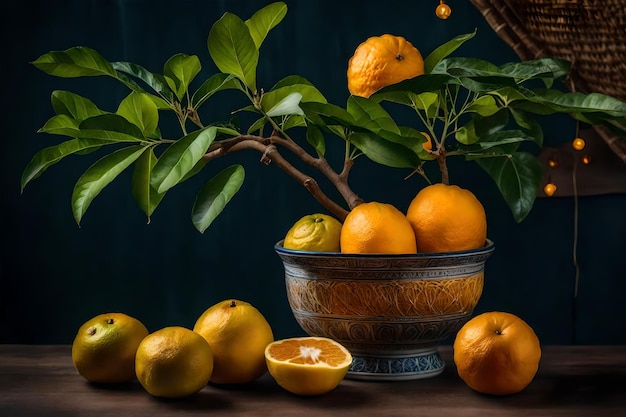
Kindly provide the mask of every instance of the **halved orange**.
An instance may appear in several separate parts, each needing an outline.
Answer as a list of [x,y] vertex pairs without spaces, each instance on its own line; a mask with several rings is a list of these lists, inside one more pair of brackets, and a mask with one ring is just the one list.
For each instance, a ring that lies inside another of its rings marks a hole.
[[350,353],[343,345],[329,338],[317,337],[297,337],[280,340],[268,344],[265,350],[265,357],[269,372],[279,385],[293,394],[310,396],[324,394],[336,388],[345,376],[352,361],[352,357]]

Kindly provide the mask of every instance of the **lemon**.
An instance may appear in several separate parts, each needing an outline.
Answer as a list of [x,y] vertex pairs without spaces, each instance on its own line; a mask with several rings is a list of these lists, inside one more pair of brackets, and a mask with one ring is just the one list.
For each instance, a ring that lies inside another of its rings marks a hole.
[[191,395],[199,391],[208,384],[213,368],[213,359],[211,350],[209,345],[203,337],[189,329],[178,326],[169,326],[161,329],[147,336],[138,347],[136,355],[136,370],[137,378],[146,391],[155,397],[170,398],[179,398]]
[[305,396],[321,395],[335,389],[344,378],[352,362],[352,357],[350,353],[343,345],[329,338],[317,337],[296,337],[273,342],[268,345],[265,350],[265,357],[270,374],[280,386],[292,393]]
[[100,383],[118,383],[131,381],[135,379],[135,354],[140,343],[149,333],[146,327],[137,319],[122,313],[107,313],[95,316],[83,324],[79,329],[72,343],[72,361],[79,374],[89,381]]
[[204,337],[211,347],[214,360],[214,369],[210,381],[216,384],[241,384],[251,382],[267,372],[264,355],[265,346],[274,340],[272,329],[263,315],[252,305],[244,301],[229,299],[220,302],[206,309],[195,323],[193,330]]
[[283,247],[287,249],[321,252],[340,252],[340,236],[342,224],[332,216],[317,213],[315,214],[307,215],[298,220],[289,230],[286,235],[284,240]]

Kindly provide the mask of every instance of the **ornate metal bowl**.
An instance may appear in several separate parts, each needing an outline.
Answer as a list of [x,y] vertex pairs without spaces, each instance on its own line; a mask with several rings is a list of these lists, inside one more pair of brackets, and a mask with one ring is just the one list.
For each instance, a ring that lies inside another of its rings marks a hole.
[[439,375],[446,365],[438,354],[437,347],[444,339],[455,334],[470,317],[482,294],[486,261],[496,247],[489,239],[483,248],[457,252],[408,255],[362,255],[298,251],[282,248],[282,240],[274,246],[283,263],[288,300],[295,318],[308,335],[329,337],[341,343],[351,351],[354,359],[347,376],[354,379],[393,380],[426,378]]

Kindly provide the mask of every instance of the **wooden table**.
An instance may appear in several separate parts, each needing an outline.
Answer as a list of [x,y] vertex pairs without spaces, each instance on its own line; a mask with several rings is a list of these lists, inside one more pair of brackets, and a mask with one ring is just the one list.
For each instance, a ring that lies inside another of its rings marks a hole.
[[415,416],[495,416],[589,416],[626,416],[626,346],[545,346],[538,374],[527,389],[515,395],[500,397],[481,395],[469,389],[456,374],[449,346],[440,349],[447,366],[443,374],[432,379],[398,382],[366,382],[345,379],[336,390],[319,397],[299,397],[282,390],[268,374],[248,386],[226,388],[209,385],[196,395],[181,400],[162,400],[149,396],[137,382],[113,387],[103,387],[90,384],[77,374],[71,363],[71,346],[0,345],[0,417],[39,416],[87,417],[94,416],[130,417],[191,416],[274,416],[278,417],[301,416],[311,417],[324,416],[379,416],[384,417]]

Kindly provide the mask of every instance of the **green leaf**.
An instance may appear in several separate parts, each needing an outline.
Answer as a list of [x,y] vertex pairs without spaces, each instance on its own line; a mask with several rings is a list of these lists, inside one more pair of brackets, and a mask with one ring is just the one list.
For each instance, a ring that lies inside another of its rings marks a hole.
[[409,93],[410,100],[413,107],[420,110],[424,111],[428,118],[432,118],[436,117],[439,106],[438,106],[440,98],[438,93],[432,92],[424,92],[419,94]]
[[165,195],[165,193],[159,194],[150,183],[150,179],[152,170],[156,164],[157,159],[152,148],[151,148],[139,157],[135,164],[132,179],[132,192],[134,197],[142,211],[147,215],[149,224],[151,216]]
[[352,115],[346,110],[333,104],[327,103],[319,103],[311,102],[309,103],[301,103],[300,106],[303,110],[308,120],[312,123],[325,128],[333,125],[337,125],[345,127],[353,127],[356,123]]
[[518,152],[513,154],[497,157],[477,160],[477,162],[494,180],[502,195],[509,206],[515,219],[518,223],[524,220],[532,208],[539,188],[542,177],[542,167],[540,162],[532,154],[523,152]]
[[[320,93],[318,89],[313,86],[306,84],[296,84],[292,85],[274,88],[263,94],[261,101],[261,105],[265,112],[267,113],[279,103],[285,100],[285,98],[295,93],[301,96],[300,102],[315,102],[326,103],[325,97]],[[293,114],[302,114],[301,110]]]
[[239,85],[236,79],[231,74],[218,73],[207,79],[193,94],[191,101],[192,106],[197,109],[201,105],[216,92],[229,89],[238,89]]
[[68,91],[54,90],[51,96],[52,107],[57,115],[66,115],[79,122],[89,117],[107,113],[98,108],[93,102],[86,98]]
[[324,157],[326,149],[325,144],[324,136],[320,129],[314,125],[312,125],[307,128],[306,133],[306,137],[307,141],[316,151],[319,156]]
[[287,13],[287,5],[282,2],[276,2],[266,6],[254,13],[252,17],[245,22],[245,23],[258,50],[260,47],[270,30],[280,23]]
[[109,140],[121,142],[136,142],[146,140],[140,128],[132,123],[122,116],[117,114],[102,114],[104,115],[93,116],[82,121],[79,126],[81,138],[85,138]]
[[[311,82],[305,78],[299,75],[291,75],[282,79],[275,84],[270,90],[276,90],[282,87],[287,87],[297,85],[303,85],[314,86]],[[325,98],[322,102],[326,102]],[[318,100],[311,100],[314,101],[320,101]],[[319,95],[320,94],[318,90]]]
[[68,136],[74,138],[78,137],[80,135],[79,124],[76,120],[66,115],[62,114],[54,116],[47,121],[42,128],[39,129],[38,132],[43,133]]
[[500,108],[493,97],[489,95],[483,95],[478,98],[469,104],[466,108],[466,112],[473,112],[485,117],[490,116],[494,114],[500,110]]
[[143,146],[129,146],[118,150],[100,159],[88,168],[78,180],[74,188],[71,199],[72,205],[72,209],[76,222],[80,225],[81,220],[89,206],[95,197],[111,182],[122,172],[135,161],[136,161],[147,148]]
[[93,139],[73,139],[57,145],[44,148],[36,153],[24,170],[21,179],[21,189],[22,192],[27,184],[38,177],[49,167],[57,163],[66,156],[83,151],[101,147],[102,145],[113,143],[105,141]]
[[163,153],[152,171],[151,184],[159,193],[163,193],[179,183],[204,155],[216,136],[216,127],[209,127],[204,129],[196,131],[180,139],[168,147]]
[[425,73],[430,74],[440,61],[448,56],[452,53],[467,41],[475,36],[476,30],[472,33],[464,34],[458,36],[438,47],[428,55],[424,61],[424,65]]
[[173,102],[173,93],[165,79],[162,75],[153,73],[139,65],[127,62],[114,62],[110,64],[119,72],[123,72],[138,78],[144,82],[160,95],[165,98],[166,102],[168,105]]
[[468,77],[501,77],[505,78],[505,74],[501,72],[500,68],[491,62],[479,58],[461,57],[457,57],[455,58],[448,58],[441,60],[437,66],[433,68],[432,74],[448,74],[455,78]]
[[223,170],[210,180],[200,191],[194,203],[192,211],[192,221],[195,227],[202,233],[206,230],[217,216],[222,212],[226,205],[239,190],[244,181],[245,173],[243,166],[239,165],[233,165]]
[[420,94],[426,92],[437,92],[447,83],[454,78],[447,74],[427,74],[406,80],[400,82],[383,88],[374,93],[369,99],[379,102],[384,100],[412,106],[412,102],[408,93]]
[[370,159],[375,162],[386,166],[398,168],[414,168],[420,166],[421,162],[418,156],[409,150],[406,146],[384,139],[373,133],[364,131],[365,132],[355,132],[350,135],[350,142],[362,152]]
[[74,47],[63,51],[53,51],[43,55],[32,62],[34,66],[50,75],[66,78],[70,78],[86,76],[97,76],[106,75],[116,77],[116,72],[109,62],[102,57],[98,51],[85,47]]
[[179,100],[183,98],[188,89],[190,84],[200,71],[201,69],[201,64],[199,59],[196,55],[176,54],[167,61],[164,66],[164,75],[175,81],[175,86],[174,90]]
[[[473,156],[486,150],[505,145],[518,144],[524,141],[529,141],[534,142],[534,138],[522,131],[518,130],[508,130],[504,131],[499,131],[489,135],[480,137],[480,142],[473,143],[472,146],[458,148],[463,153],[474,154]],[[514,151],[517,147],[515,145]],[[509,149],[505,150],[509,152]]]
[[347,111],[353,116],[356,125],[363,127],[374,132],[385,130],[399,134],[400,131],[395,122],[384,108],[379,104],[372,100],[366,98],[355,96],[349,96],[347,104]]
[[120,103],[116,113],[123,117],[131,123],[140,128],[144,137],[157,137],[159,116],[157,107],[147,94],[132,92]]
[[505,64],[500,67],[501,72],[516,79],[518,83],[533,79],[540,79],[544,81],[546,87],[550,88],[554,80],[561,79],[568,75],[571,66],[569,62],[564,60],[553,58],[541,58],[543,59],[532,60]]
[[304,115],[303,110],[298,106],[303,96],[299,93],[295,92],[288,95],[279,102],[277,103],[266,112],[267,116],[272,117],[294,114],[300,115]]
[[219,70],[225,73],[234,75],[242,81],[249,90],[256,91],[256,69],[258,64],[259,52],[247,26],[238,16],[227,12],[212,26],[208,38],[208,49],[211,57]]
[[534,141],[540,148],[543,147],[543,138],[544,140],[543,130],[539,122],[529,114],[521,110],[511,108],[509,109],[510,113],[515,121],[517,125],[526,130],[530,136],[534,138]]

